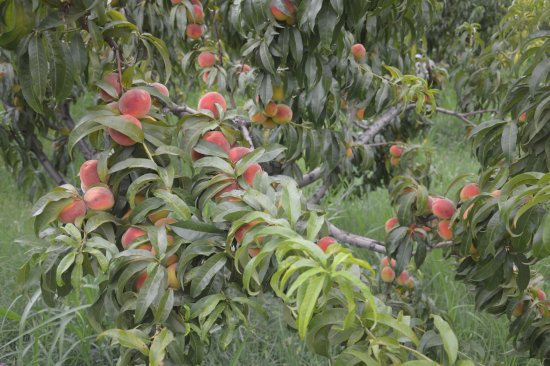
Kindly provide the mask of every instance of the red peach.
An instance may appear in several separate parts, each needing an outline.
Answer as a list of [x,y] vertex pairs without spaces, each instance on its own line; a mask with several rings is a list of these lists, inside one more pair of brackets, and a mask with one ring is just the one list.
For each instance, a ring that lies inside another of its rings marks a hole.
[[523,301],[519,302],[514,306],[514,308],[512,314],[516,318],[521,316],[524,312],[524,305]]
[[244,179],[248,185],[252,186],[256,176],[260,175],[264,172],[263,171],[261,167],[258,163],[252,163],[246,170],[243,174]]
[[276,115],[277,111],[277,105],[275,102],[271,101],[265,106],[264,110],[264,114],[269,117],[273,117]]
[[547,298],[545,293],[542,289],[538,289],[537,292],[537,297],[539,301],[546,301]]
[[233,197],[222,197],[223,194],[236,190],[240,189],[240,187],[236,181],[232,180],[230,184],[224,188],[214,195],[214,199],[217,203],[225,199],[229,200],[230,201],[241,201],[237,198]]
[[138,276],[135,281],[135,289],[139,291],[144,284],[148,276],[147,277],[147,272],[144,272]]
[[365,112],[365,108],[358,108],[355,115],[358,120],[363,120],[364,118]]
[[495,198],[499,198],[501,193],[501,190],[493,190],[495,191],[491,192],[491,196]]
[[255,257],[256,256],[260,253],[261,249],[262,248],[248,248],[248,252],[251,257]]
[[98,160],[88,160],[83,163],[80,168],[79,172],[81,183],[82,188],[84,192],[90,187],[101,182],[99,177],[97,168],[98,164]]
[[169,266],[174,264],[177,263],[179,258],[178,257],[176,254],[171,254],[166,260],[166,266]]
[[203,31],[202,25],[198,24],[188,24],[186,28],[186,36],[191,39],[194,40],[200,39],[202,35]]
[[402,271],[396,280],[397,285],[402,286],[406,286],[410,277],[408,272],[406,271]]
[[145,117],[149,113],[151,106],[151,98],[150,94],[146,91],[142,89],[131,89],[124,93],[121,97],[119,101],[119,109],[122,115],[131,115],[137,118]]
[[258,112],[250,116],[251,121],[254,123],[258,123],[262,124],[265,123],[267,119],[265,115],[261,112]]
[[163,219],[167,217],[169,213],[169,211],[167,210],[159,210],[151,213],[147,216],[150,221],[154,224],[161,219]]
[[475,183],[469,183],[463,187],[460,193],[460,198],[461,202],[464,202],[480,194],[480,190],[479,186]]
[[273,118],[273,121],[278,124],[285,124],[289,123],[292,119],[293,114],[292,109],[288,106],[284,104],[277,105],[275,116],[274,114]]
[[396,145],[392,145],[389,151],[392,156],[398,158],[400,158],[404,150],[402,147]]
[[201,68],[205,68],[210,67],[214,65],[216,61],[216,57],[213,53],[205,51],[200,53],[197,59],[198,64]]
[[398,166],[400,162],[400,158],[392,156],[390,159],[390,165],[393,166]]
[[[260,221],[253,221],[251,222],[246,224],[242,226],[236,231],[235,235],[235,239],[239,245],[241,243],[247,231],[251,228],[261,223]],[[258,237],[257,239],[256,237],[256,242],[260,242],[260,244],[263,240],[263,237]]]
[[138,238],[147,235],[147,232],[142,229],[138,227],[132,226],[122,235],[121,239],[121,243],[124,249],[126,249]]
[[286,14],[277,7],[276,5],[272,4],[271,3],[270,8],[271,12],[274,18],[279,21],[285,21],[288,19],[288,15]]
[[228,154],[229,156],[229,160],[234,164],[236,164],[242,157],[251,152],[251,150],[245,147],[239,146],[230,149]]
[[111,209],[114,205],[114,198],[113,194],[110,189],[100,186],[96,186],[89,189],[84,195],[84,200],[88,208],[92,210],[101,211],[105,211]]
[[325,236],[319,240],[317,244],[325,253],[329,246],[337,242],[335,238],[329,236]]
[[[108,132],[112,139],[117,143],[122,146],[133,146],[136,142],[126,135],[112,128],[108,128]],[[141,129],[142,125],[138,119],[131,115],[127,114],[120,116],[129,122],[135,125]]]
[[354,44],[351,48],[351,52],[355,60],[355,61],[359,61],[363,59],[364,58],[366,54],[366,50],[364,46],[361,44]]
[[209,72],[204,72],[202,75],[202,80],[206,83],[208,83],[209,77]]
[[526,112],[523,112],[520,116],[518,120],[518,123],[521,124],[526,122]]
[[384,258],[383,256],[381,263],[383,267],[387,267],[391,265],[392,268],[395,268],[396,266],[396,260],[392,258],[390,262],[390,260],[389,257],[385,256]]
[[[120,79],[118,73],[112,73],[103,77],[103,81],[108,83],[113,86],[116,92],[117,96],[121,93],[122,89],[120,82]],[[113,97],[101,88],[99,91],[100,98],[105,101],[112,101]]]
[[444,198],[438,198],[434,200],[432,207],[433,214],[440,219],[448,220],[452,217],[455,211],[455,206],[453,202],[448,199]]
[[177,222],[177,220],[173,218],[169,217],[165,217],[158,220],[154,223],[154,226],[157,227],[168,226]]
[[64,207],[63,208],[58,215],[58,219],[63,223],[74,223],[79,218],[85,216],[86,212],[86,204],[82,199],[78,198],[73,200]]
[[249,65],[245,64],[244,63],[241,67],[241,73],[248,73],[251,69]]
[[397,217],[393,217],[389,219],[388,219],[385,224],[385,229],[386,233],[388,233],[395,227],[399,225],[398,219]]
[[219,113],[216,104],[220,106],[223,112],[225,112],[227,108],[226,102],[223,96],[216,92],[209,92],[200,98],[198,105],[198,110],[209,110],[213,113],[215,118],[219,118]]
[[201,4],[193,4],[193,10],[192,14],[187,8],[186,14],[187,20],[190,22],[199,24],[203,22],[204,18],[204,12]]
[[449,221],[445,220],[442,220],[438,225],[438,233],[441,238],[445,240],[452,240],[453,236],[453,231]]
[[391,267],[387,266],[389,267],[384,267],[381,271],[381,278],[383,282],[388,283],[392,283],[395,278],[395,274],[394,270]]
[[169,91],[167,87],[163,84],[156,82],[155,82],[150,85],[153,87],[161,94],[167,97],[169,97]]
[[181,285],[177,277],[176,271],[177,267],[177,263],[172,263],[174,264],[169,265],[167,269],[168,285],[169,288],[177,289],[181,289]]

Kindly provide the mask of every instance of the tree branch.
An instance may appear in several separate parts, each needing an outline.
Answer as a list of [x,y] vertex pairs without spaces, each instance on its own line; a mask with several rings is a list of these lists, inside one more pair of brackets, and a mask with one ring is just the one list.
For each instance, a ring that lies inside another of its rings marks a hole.
[[120,49],[118,45],[112,38],[109,37],[105,38],[105,39],[107,43],[113,50],[115,54],[115,56],[119,78],[119,80],[121,88],[122,88],[123,84],[122,75],[122,60],[120,54]]
[[[61,116],[69,130],[73,130],[75,126],[75,123],[70,114],[69,107],[67,103],[62,103],[60,106]],[[87,143],[89,142],[83,139],[76,143],[79,149],[85,158],[85,159],[90,160],[94,157],[96,153],[92,147]]]
[[30,144],[30,148],[52,180],[54,180],[57,185],[61,185],[67,183],[66,179],[57,171],[51,162],[46,155],[42,150],[35,136],[31,135],[29,140]]
[[305,174],[302,178],[300,182],[298,182],[298,187],[302,188],[303,187],[308,185],[311,184],[319,179],[322,175],[322,171],[321,167],[317,167],[310,172]]
[[308,200],[308,204],[318,204],[321,200],[327,194],[329,187],[323,183],[314,193],[310,199]]
[[497,112],[496,110],[488,109],[462,113],[438,107],[437,106],[436,111],[439,113],[441,113],[453,116],[461,120],[467,124],[471,126],[476,126],[476,124],[470,120],[466,118],[468,116],[481,114],[488,113],[493,113]]
[[409,104],[405,106],[398,105],[391,107],[387,110],[381,115],[359,136],[358,140],[358,144],[365,144],[367,143],[384,128],[396,117],[400,114],[413,108],[417,105],[414,104]]
[[350,233],[344,231],[340,229],[332,224],[327,222],[329,231],[329,234],[339,241],[343,242],[359,247],[365,248],[382,254],[386,254],[385,246],[384,243],[365,237]]

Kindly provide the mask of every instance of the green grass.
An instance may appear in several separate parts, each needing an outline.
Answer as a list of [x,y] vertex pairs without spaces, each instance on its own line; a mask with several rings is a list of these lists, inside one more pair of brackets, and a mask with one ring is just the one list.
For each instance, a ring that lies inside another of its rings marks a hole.
[[[32,364],[93,365],[111,365],[116,357],[105,343],[97,342],[95,333],[86,319],[85,309],[74,309],[79,305],[85,305],[92,302],[96,287],[92,284],[81,294],[71,296],[53,310],[45,307],[33,289],[22,290],[15,281],[17,268],[26,260],[29,243],[35,240],[29,215],[30,206],[24,193],[19,191],[4,169],[0,168],[0,198],[3,209],[0,213],[0,274],[1,278],[0,309],[10,309],[8,316],[0,316],[0,363],[28,365]],[[507,336],[508,320],[504,317],[497,318],[474,310],[471,288],[453,280],[453,261],[443,258],[440,252],[430,253],[425,265],[415,275],[422,280],[422,288],[434,301],[437,307],[447,314],[458,337],[461,351],[482,365],[539,365],[536,361],[527,362],[525,358],[515,354]],[[270,315],[268,320],[252,315],[251,330],[242,329],[234,342],[226,352],[218,351],[215,338],[204,365],[329,365],[326,360],[308,352],[295,333],[285,325],[282,315],[282,304],[266,294],[265,308]],[[480,168],[473,158],[460,121],[449,116],[440,116],[434,119],[434,126],[429,133],[416,141],[431,149],[434,157],[432,191],[443,195],[450,183],[457,175],[475,173]],[[387,191],[379,189],[359,199],[346,197],[343,192],[333,192],[324,202],[336,224],[349,231],[379,239],[384,237],[383,223],[393,215]],[[378,257],[364,250],[357,250],[358,254],[377,263]],[[547,277],[550,272],[550,261],[538,265]],[[442,101],[445,106],[453,105],[452,96]]]

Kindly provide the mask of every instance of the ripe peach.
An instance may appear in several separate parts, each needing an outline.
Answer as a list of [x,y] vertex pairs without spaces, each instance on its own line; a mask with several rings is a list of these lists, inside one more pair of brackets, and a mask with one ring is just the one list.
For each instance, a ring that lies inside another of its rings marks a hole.
[[[260,221],[253,221],[251,222],[246,224],[242,226],[236,231],[235,235],[235,239],[239,245],[241,243],[247,231],[251,228],[261,223]],[[258,243],[262,242],[264,238],[262,237],[258,237],[254,240]]]
[[202,25],[198,24],[188,24],[186,28],[186,36],[191,39],[194,40],[200,39],[202,35],[203,31]]
[[539,301],[546,301],[547,298],[545,293],[542,289],[538,289],[537,292],[537,297]]
[[251,257],[255,257],[256,256],[260,253],[261,249],[262,248],[248,248],[248,252]]
[[390,283],[394,281],[395,277],[395,272],[391,267],[387,266],[388,267],[384,267],[381,271],[381,277],[382,281],[386,283]]
[[147,235],[147,232],[142,229],[138,227],[132,226],[122,235],[121,239],[121,243],[124,249],[126,249],[138,238]]
[[495,198],[499,198],[501,193],[501,191],[499,190],[493,190],[495,191],[491,192],[491,196]]
[[252,186],[256,176],[260,175],[264,172],[263,171],[261,167],[258,163],[252,163],[246,170],[243,174],[244,179],[248,185]]
[[136,249],[138,249],[148,251],[152,253],[154,255],[156,255],[156,251],[155,250],[151,245],[147,244],[142,244],[136,247]]
[[238,146],[230,149],[228,154],[229,156],[229,160],[234,164],[235,164],[245,155],[252,151],[246,147]]
[[286,21],[288,17],[288,15],[286,14],[281,10],[274,4],[271,4],[270,7],[271,12],[274,18],[279,21]]
[[230,145],[225,136],[222,132],[218,131],[209,131],[203,135],[202,140],[215,144],[222,148],[226,153],[229,153],[230,147]]
[[[111,138],[117,143],[122,146],[133,146],[136,142],[126,135],[118,131],[108,127],[108,132]],[[132,115],[125,114],[125,115],[120,116],[130,123],[132,123],[141,129],[142,127],[140,121]]]
[[441,238],[445,240],[452,240],[453,236],[453,231],[449,221],[447,220],[442,220],[438,225],[438,233]]
[[400,158],[392,156],[390,159],[390,164],[391,166],[395,166],[399,165],[400,161]]
[[268,102],[264,109],[264,114],[269,117],[273,117],[276,115],[277,111],[277,105],[275,102],[271,101],[269,102]]
[[480,190],[479,186],[475,183],[470,183],[465,185],[462,189],[460,193],[460,198],[461,202],[464,202],[480,194]]
[[512,314],[515,317],[520,317],[524,312],[524,305],[523,301],[519,302],[514,306],[514,308]]
[[169,266],[175,264],[173,263],[177,263],[179,258],[178,257],[176,254],[171,254],[166,260],[166,266]]
[[282,101],[284,98],[284,89],[282,85],[274,85],[272,89],[273,91],[272,95],[272,99],[275,101]]
[[116,101],[115,101],[108,103],[106,106],[113,112],[117,114],[119,113],[119,103]]
[[139,291],[144,284],[148,276],[147,277],[147,272],[144,272],[138,276],[135,281],[135,289]]
[[271,118],[267,118],[265,122],[262,123],[262,126],[267,129],[272,129],[276,127],[277,127],[277,125]]
[[199,54],[197,61],[198,65],[202,68],[205,68],[210,67],[214,65],[216,61],[216,57],[213,53],[205,51],[204,51]]
[[231,192],[231,191],[240,189],[240,187],[236,181],[232,180],[230,184],[214,195],[214,198],[215,202],[219,202],[224,199],[226,199],[230,201],[239,201],[239,199],[234,197],[223,197],[221,196],[225,193]]
[[362,120],[364,119],[365,109],[366,108],[358,108],[356,112],[355,116],[358,120]]
[[406,286],[410,277],[408,272],[406,271],[402,271],[396,280],[397,285],[402,286]]
[[444,198],[438,198],[434,200],[432,207],[433,214],[440,219],[448,220],[452,217],[455,211],[455,206],[453,202],[448,199]]
[[[121,92],[122,88],[120,83],[120,79],[118,73],[112,73],[103,77],[103,81],[108,83],[113,86],[116,91],[117,97]],[[105,101],[112,101],[113,97],[101,88],[99,91],[100,98]]]
[[161,94],[167,97],[169,97],[169,91],[167,87],[163,84],[156,82],[155,82],[150,85],[153,87]]
[[202,23],[204,19],[204,12],[201,4],[195,4],[191,7],[193,7],[193,12],[191,13],[187,8],[186,14],[187,20],[190,22],[198,24]]
[[177,263],[172,263],[174,264],[169,265],[167,269],[168,287],[171,288],[176,289],[180,289],[181,285],[176,275]]
[[79,172],[81,183],[82,188],[84,192],[90,187],[101,182],[97,170],[98,160],[88,160],[83,163],[80,168]]
[[84,195],[84,200],[88,208],[92,210],[101,211],[105,211],[111,209],[114,205],[114,198],[113,194],[110,189],[105,187],[100,186],[96,186],[89,189]]
[[164,217],[166,218],[161,218],[157,220],[154,224],[155,228],[156,227],[168,226],[177,222],[177,220],[173,218],[169,217]]
[[148,215],[148,219],[154,224],[161,219],[163,219],[167,217],[169,213],[169,211],[165,210],[158,210]]
[[392,145],[390,148],[389,153],[390,151],[391,156],[398,158],[400,158],[404,150],[402,147],[396,145]]
[[395,268],[396,266],[396,260],[392,258],[390,262],[390,260],[388,256],[384,256],[386,257],[383,257],[381,263],[383,267],[387,267],[391,265],[392,268]]
[[179,4],[183,1],[181,0],[171,0],[171,3],[174,5]]
[[198,105],[198,110],[209,110],[213,113],[215,118],[219,118],[219,113],[216,104],[220,106],[223,112],[225,112],[227,108],[226,102],[223,96],[216,92],[209,92],[200,98]]
[[141,118],[146,116],[148,114],[151,107],[151,98],[150,94],[146,91],[142,89],[130,89],[122,95],[119,101],[119,109],[122,115],[131,115],[137,118]]
[[278,124],[285,124],[289,123],[292,119],[293,114],[292,109],[288,106],[284,104],[278,104],[277,107],[275,115],[273,117],[273,121]]
[[366,51],[365,47],[361,44],[354,44],[351,48],[351,52],[355,60],[356,61],[360,61],[365,57],[366,53]]
[[86,213],[86,203],[80,198],[76,198],[78,199],[74,199],[63,208],[58,215],[58,220],[64,223],[74,223],[77,218],[84,217]]
[[399,225],[398,219],[397,217],[393,217],[389,219],[388,219],[385,224],[385,229],[386,233],[388,233],[395,227]]
[[261,124],[265,123],[267,119],[265,115],[261,112],[258,112],[250,116],[251,121],[255,123],[259,123]]
[[318,240],[317,244],[325,253],[329,246],[337,242],[335,238],[328,236],[326,236]]
[[206,83],[208,83],[209,77],[209,72],[204,72],[202,75],[202,80]]
[[249,65],[245,64],[244,64],[242,65],[241,66],[241,73],[248,73],[251,69]]
[[518,123],[521,124],[526,122],[526,112],[523,112],[520,116],[518,120]]

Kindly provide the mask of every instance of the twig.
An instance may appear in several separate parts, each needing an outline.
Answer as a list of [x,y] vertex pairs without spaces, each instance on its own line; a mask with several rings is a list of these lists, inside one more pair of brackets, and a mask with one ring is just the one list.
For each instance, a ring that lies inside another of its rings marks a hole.
[[470,126],[476,126],[476,124],[467,118],[466,117],[468,116],[481,114],[488,113],[493,113],[497,112],[496,110],[492,110],[490,109],[474,111],[462,113],[438,107],[437,106],[436,110],[437,112],[453,116],[461,120]]
[[119,80],[121,88],[123,87],[122,72],[122,60],[120,54],[120,49],[116,42],[112,39],[112,38],[109,37],[105,38],[105,39],[107,43],[113,50],[115,54],[115,59],[116,59],[119,78]]
[[67,182],[65,178],[59,173],[48,158],[39,145],[35,136],[31,134],[29,139],[31,152],[32,151],[45,170],[52,179],[58,185],[66,184]]
[[310,172],[305,174],[304,175],[298,185],[300,188],[308,185],[311,184],[319,179],[322,175],[322,171],[321,167],[317,167]]

